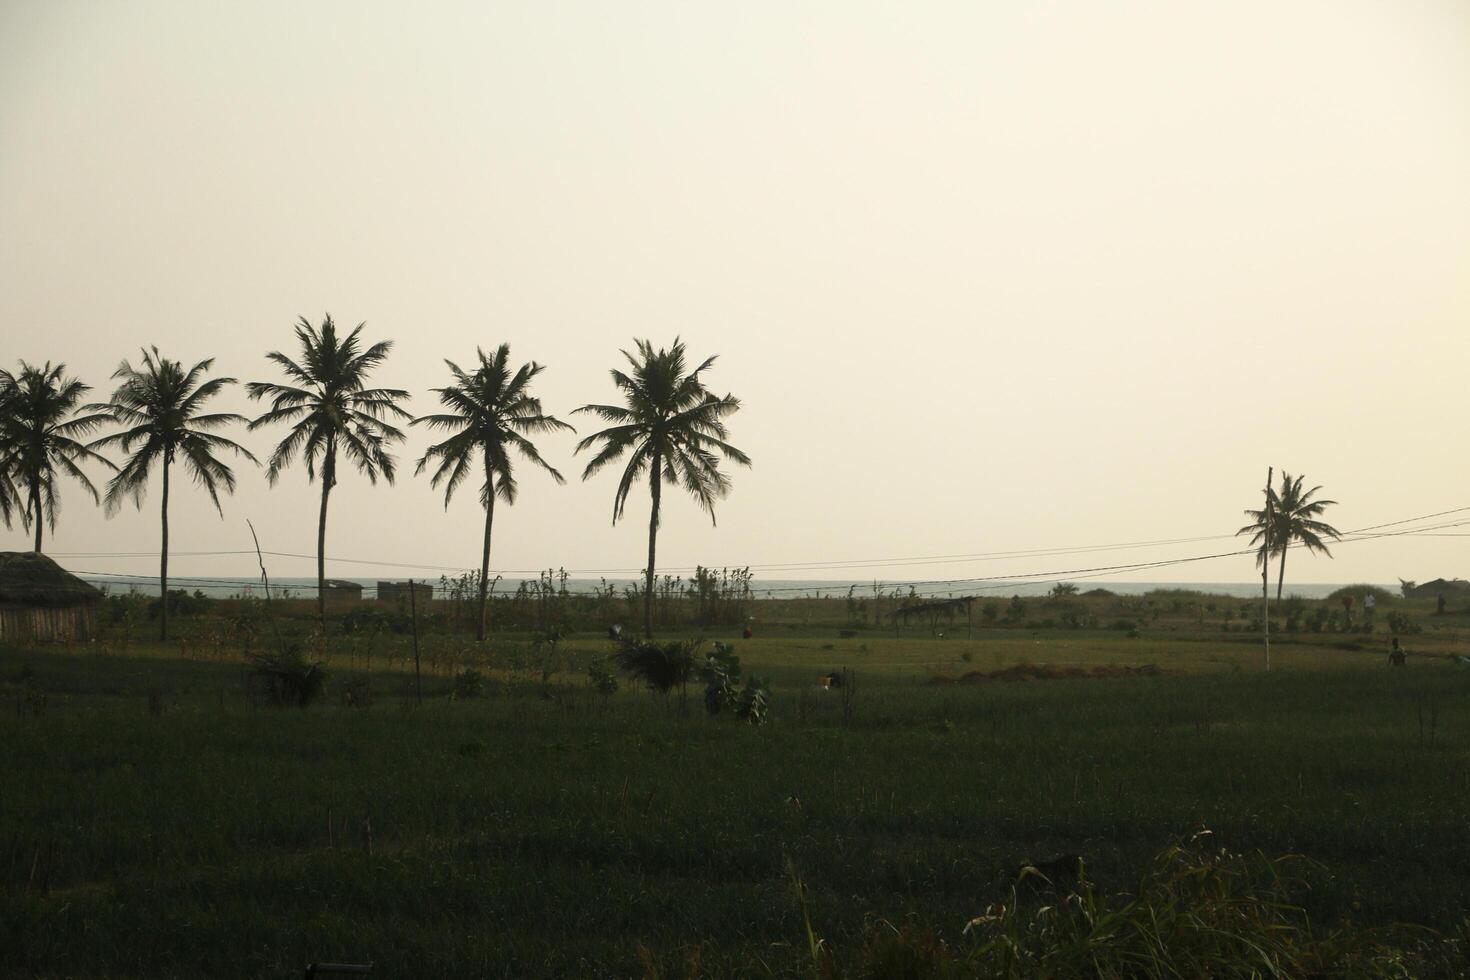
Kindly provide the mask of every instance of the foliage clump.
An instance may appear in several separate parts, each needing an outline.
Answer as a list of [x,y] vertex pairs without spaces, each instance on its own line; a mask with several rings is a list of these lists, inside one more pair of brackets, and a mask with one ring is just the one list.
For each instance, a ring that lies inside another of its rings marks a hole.
[[768,717],[770,697],[767,683],[753,675],[746,678],[744,688],[740,687],[742,669],[731,645],[716,642],[700,668],[700,676],[706,683],[704,701],[707,712],[713,717],[728,709],[738,720],[757,726],[764,724]]
[[455,675],[453,690],[451,696],[453,700],[467,700],[483,697],[485,693],[485,678],[479,670],[472,668],[467,668]]
[[1467,964],[1463,939],[1438,938],[1426,930],[1372,933],[1345,927],[1325,932],[1314,928],[1298,901],[1306,890],[1306,858],[1239,854],[1211,845],[1208,830],[1159,852],[1133,892],[1099,893],[1088,883],[1080,860],[1077,874],[1045,875],[1034,866],[1023,867],[1007,899],[970,920],[954,943],[914,921],[900,927],[880,921],[872,929],[850,975],[932,977],[1250,977],[1352,976],[1363,977],[1456,976]]
[[695,666],[694,656],[699,641],[675,641],[660,643],[650,640],[623,639],[612,657],[620,669],[655,692],[665,696],[676,687],[684,689],[694,672]]
[[293,645],[281,654],[262,653],[250,656],[253,666],[249,676],[260,699],[273,704],[304,708],[319,698],[324,693],[327,676],[325,665],[318,661],[308,662],[297,645]]

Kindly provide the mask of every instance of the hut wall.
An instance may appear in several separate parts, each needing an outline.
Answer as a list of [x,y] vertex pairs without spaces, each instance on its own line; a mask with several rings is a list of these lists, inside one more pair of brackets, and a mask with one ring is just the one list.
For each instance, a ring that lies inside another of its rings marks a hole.
[[97,611],[95,605],[79,605],[68,607],[0,607],[0,642],[89,642],[97,636]]

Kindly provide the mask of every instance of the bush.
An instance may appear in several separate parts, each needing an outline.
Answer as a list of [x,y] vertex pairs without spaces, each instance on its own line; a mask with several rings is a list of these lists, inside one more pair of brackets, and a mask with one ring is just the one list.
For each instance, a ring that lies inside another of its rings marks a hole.
[[623,639],[613,657],[619,668],[632,677],[644,683],[650,690],[666,695],[675,687],[684,688],[694,671],[694,654],[699,641],[674,641],[662,644],[651,641]]
[[455,676],[451,699],[456,700],[464,700],[483,697],[485,692],[485,683],[484,678],[480,671],[472,668],[466,668]]
[[370,605],[360,605],[352,608],[341,619],[343,634],[391,632],[397,634],[405,634],[412,631],[412,619],[409,614],[399,611],[390,611]]
[[249,676],[257,696],[269,703],[303,708],[319,698],[324,691],[327,675],[324,665],[320,662],[306,662],[298,646],[293,645],[282,655],[258,654],[250,656],[253,667]]
[[608,667],[605,661],[592,662],[588,667],[588,682],[597,692],[605,697],[612,695],[618,690],[618,680]]
[[1374,596],[1375,602],[1381,604],[1396,598],[1393,593],[1386,589],[1368,584],[1352,584],[1335,590],[1327,596],[1327,601],[1339,604],[1344,597],[1352,597],[1354,601],[1354,608],[1355,612],[1362,608],[1362,600],[1365,595],[1370,594]]
[[746,684],[734,706],[736,719],[757,726],[763,725],[768,718],[770,694],[767,682],[752,676],[747,680]]
[[732,648],[728,645],[717,642],[700,668],[700,677],[707,682],[703,701],[710,716],[719,714],[723,709],[734,706],[738,698],[737,688],[742,670]]
[[1387,618],[1390,633],[1394,636],[1415,634],[1422,632],[1422,628],[1417,624],[1406,614],[1399,612],[1390,612]]
[[[197,590],[192,594],[182,589],[167,591],[168,610],[169,616],[191,616],[207,612],[212,602],[202,591]],[[155,597],[148,604],[148,615],[151,620],[160,618],[162,610],[162,602]]]
[[1099,894],[1085,881],[1050,881],[1033,867],[1023,867],[1006,901],[969,920],[957,942],[949,943],[914,920],[899,928],[883,920],[873,924],[852,976],[1055,978],[1110,977],[1389,977],[1461,975],[1465,962],[1464,937],[1445,939],[1423,930],[1366,932],[1346,926],[1329,933],[1316,933],[1298,902],[1313,866],[1302,858],[1236,854],[1210,846],[1208,831],[1160,852],[1131,893]]

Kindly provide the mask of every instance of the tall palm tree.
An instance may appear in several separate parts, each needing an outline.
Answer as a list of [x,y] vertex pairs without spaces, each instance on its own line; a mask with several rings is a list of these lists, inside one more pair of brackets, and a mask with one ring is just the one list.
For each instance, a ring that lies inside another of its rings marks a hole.
[[21,360],[19,374],[0,369],[0,485],[0,516],[9,527],[12,507],[19,512],[23,525],[34,528],[34,551],[42,552],[44,527],[49,526],[54,533],[60,505],[57,492],[58,473],[74,478],[98,503],[98,491],[77,463],[95,461],[115,470],[111,462],[79,441],[108,420],[106,414],[76,414],[81,399],[91,388],[77,379],[64,376],[64,364],[36,367]]
[[652,636],[652,602],[662,486],[666,482],[684,487],[715,522],[714,503],[729,494],[730,480],[719,468],[719,456],[744,466],[752,465],[748,456],[728,443],[724,419],[738,410],[741,402],[732,395],[715,396],[704,386],[701,375],[716,362],[712,355],[691,372],[686,370],[685,345],[676,337],[671,348],[655,350],[649,340],[636,340],[637,356],[621,351],[631,367],[631,375],[615,368],[610,373],[625,405],[588,404],[574,411],[591,413],[612,425],[579,441],[575,451],[601,446],[583,471],[584,480],[626,454],[630,455],[614,496],[613,524],[621,517],[632,485],[647,473],[651,495],[647,568],[645,572],[645,635]]
[[1268,488],[1266,506],[1260,510],[1248,509],[1244,512],[1252,522],[1238,531],[1236,535],[1253,534],[1250,545],[1258,547],[1256,564],[1264,569],[1271,556],[1279,555],[1277,600],[1281,600],[1287,552],[1294,542],[1299,542],[1311,552],[1331,556],[1325,539],[1341,540],[1341,534],[1337,529],[1317,519],[1336,501],[1314,499],[1321,485],[1303,491],[1304,476],[1293,477],[1283,470],[1280,488]]
[[530,383],[545,367],[532,361],[510,373],[508,344],[500,344],[492,358],[477,348],[479,367],[468,374],[452,361],[445,361],[455,379],[453,385],[433,390],[450,413],[415,418],[412,424],[455,433],[443,441],[430,447],[418,462],[417,473],[422,473],[434,459],[437,463],[430,485],[444,483],[446,509],[458,485],[470,474],[477,451],[484,476],[480,497],[485,519],[479,587],[479,623],[476,636],[482,641],[487,633],[488,577],[495,501],[498,496],[509,505],[515,502],[518,488],[513,471],[512,448],[527,460],[546,470],[559,483],[565,482],[561,474],[542,458],[525,435],[572,429],[570,425],[544,413],[540,400],[529,393]]
[[168,610],[168,510],[171,466],[178,459],[196,483],[203,487],[222,516],[218,490],[233,492],[237,483],[232,470],[215,455],[224,450],[258,463],[250,451],[212,431],[247,419],[234,413],[200,414],[201,407],[237,379],[224,377],[202,380],[214,363],[207,358],[185,371],[179,361],[167,359],[155,347],[142,351],[142,363],[137,369],[124,360],[112,377],[121,381],[108,403],[89,406],[125,429],[91,443],[93,447],[113,445],[132,455],[109,482],[104,499],[108,514],[115,513],[127,496],[140,508],[153,463],[161,463],[161,550],[160,554],[161,640],[167,640]]
[[249,424],[250,431],[281,421],[292,426],[270,457],[266,476],[272,486],[298,453],[304,457],[309,481],[314,480],[320,461],[321,485],[317,555],[319,619],[325,620],[325,542],[329,494],[336,483],[338,449],[375,485],[380,474],[392,484],[397,464],[385,447],[404,438],[403,432],[386,421],[386,417],[411,418],[396,402],[410,397],[404,390],[365,387],[368,374],[385,360],[393,342],[381,341],[362,350],[359,335],[365,325],[361,323],[344,338],[339,338],[334,321],[328,313],[319,332],[303,316],[294,327],[301,351],[300,363],[276,350],[266,357],[280,366],[292,383],[251,382],[246,387],[252,400],[270,399],[271,408]]

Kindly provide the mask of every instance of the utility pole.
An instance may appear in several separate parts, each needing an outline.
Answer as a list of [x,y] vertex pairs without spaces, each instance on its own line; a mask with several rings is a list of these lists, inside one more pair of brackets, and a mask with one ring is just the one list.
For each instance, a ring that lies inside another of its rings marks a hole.
[[422,701],[422,694],[420,668],[419,640],[416,604],[417,583],[410,578],[409,585],[411,605],[413,645],[415,664],[415,678],[416,702],[421,705]]
[[1271,485],[1275,467],[1268,467],[1268,476],[1265,488],[1264,522],[1264,538],[1262,558],[1263,598],[1263,630],[1266,671],[1271,671],[1270,639],[1269,569],[1271,550],[1271,532],[1274,516],[1271,501]]

